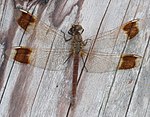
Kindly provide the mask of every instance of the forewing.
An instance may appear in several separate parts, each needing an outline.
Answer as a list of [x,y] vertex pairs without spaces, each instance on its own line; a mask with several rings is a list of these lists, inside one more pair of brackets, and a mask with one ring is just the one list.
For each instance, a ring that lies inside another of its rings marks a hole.
[[[130,40],[135,38],[133,37],[135,37],[140,34],[144,32],[141,30],[145,28],[142,27],[149,25],[146,25],[149,18],[145,18],[147,19],[135,19],[128,22],[112,30],[105,32],[100,33],[97,35],[89,37],[90,38],[87,38],[92,40],[88,41],[87,47],[86,45],[85,48],[86,52],[89,48],[92,42],[94,44],[93,49],[94,51],[98,53],[100,52],[113,53],[114,49],[114,48],[118,48],[123,47],[127,39]],[[125,30],[127,31],[124,31]],[[120,35],[122,36],[119,36]]]

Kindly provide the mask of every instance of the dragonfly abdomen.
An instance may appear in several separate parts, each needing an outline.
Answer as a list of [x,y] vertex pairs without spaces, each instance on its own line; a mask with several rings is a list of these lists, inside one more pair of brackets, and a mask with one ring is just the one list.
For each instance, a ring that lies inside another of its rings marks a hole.
[[74,57],[73,70],[73,75],[72,88],[72,99],[73,97],[72,102],[73,103],[74,103],[76,95],[77,81],[78,74],[79,60],[79,54],[75,54]]

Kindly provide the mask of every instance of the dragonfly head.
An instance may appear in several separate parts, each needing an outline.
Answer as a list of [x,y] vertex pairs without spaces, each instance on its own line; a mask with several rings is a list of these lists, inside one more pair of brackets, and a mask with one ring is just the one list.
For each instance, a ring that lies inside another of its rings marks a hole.
[[82,33],[84,30],[81,25],[77,24],[73,24],[71,28],[69,30],[69,34],[74,35],[78,34],[82,34]]

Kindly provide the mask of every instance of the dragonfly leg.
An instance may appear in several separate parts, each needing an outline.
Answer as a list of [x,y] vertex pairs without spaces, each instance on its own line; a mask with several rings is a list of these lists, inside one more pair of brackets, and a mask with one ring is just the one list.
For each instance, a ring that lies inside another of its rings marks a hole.
[[82,29],[81,34],[84,32],[84,29]]
[[83,41],[83,44],[85,47],[88,42],[89,41],[92,39],[87,39]]
[[65,31],[64,33],[61,29],[61,31],[63,34],[65,42],[69,41],[73,38],[67,39],[66,36]]
[[68,34],[71,34],[69,35],[73,36],[71,29],[70,31],[69,29]]
[[66,60],[65,60],[64,64],[71,58],[72,54],[72,52]]
[[81,56],[81,58],[83,62],[83,64],[86,70],[87,73],[88,71],[88,70],[86,66],[84,65],[85,63],[83,56]]

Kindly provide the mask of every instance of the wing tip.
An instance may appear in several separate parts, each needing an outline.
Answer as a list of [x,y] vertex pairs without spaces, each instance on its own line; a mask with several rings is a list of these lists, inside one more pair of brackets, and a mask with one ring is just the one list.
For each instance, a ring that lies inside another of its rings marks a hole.
[[118,67],[119,70],[131,69],[137,67],[141,64],[142,57],[138,55],[132,54],[125,54],[127,55],[123,55],[121,58],[121,60]]

